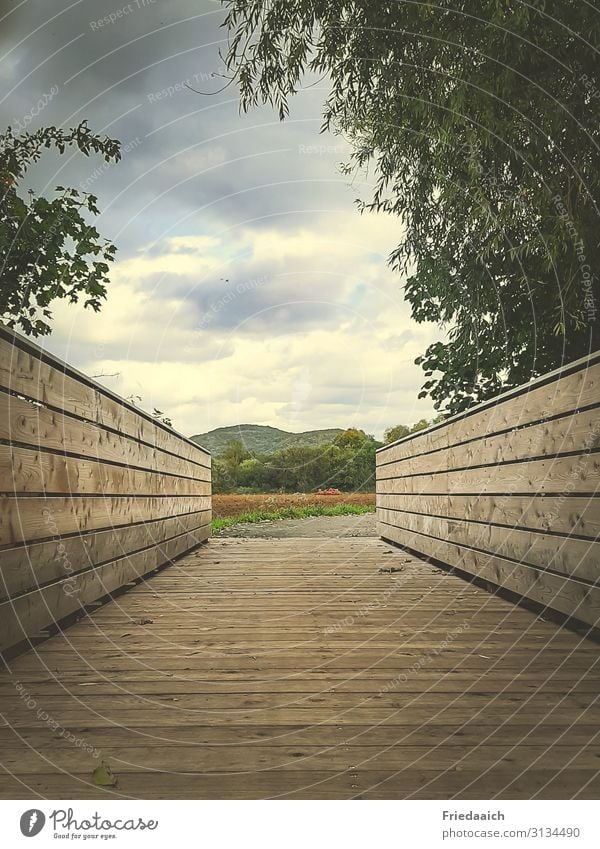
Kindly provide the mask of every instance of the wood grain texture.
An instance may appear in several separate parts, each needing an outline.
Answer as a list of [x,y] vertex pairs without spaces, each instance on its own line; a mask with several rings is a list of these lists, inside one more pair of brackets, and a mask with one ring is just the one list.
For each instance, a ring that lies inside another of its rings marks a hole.
[[0,386],[8,391],[26,396],[50,407],[134,438],[149,445],[206,466],[210,466],[210,455],[206,450],[159,423],[150,416],[109,391],[13,331],[0,326]]
[[497,398],[474,407],[465,413],[456,415],[444,423],[405,438],[379,450],[377,454],[377,464],[383,464],[476,439],[505,430],[512,430],[559,415],[572,414],[584,407],[600,404],[600,357],[596,354],[559,370],[552,376],[545,376]]
[[54,539],[3,550],[0,554],[0,599],[9,598],[58,579],[64,578],[66,572],[73,576],[91,566],[106,562],[161,543],[170,538],[206,525],[210,524],[210,510],[208,506],[204,510],[90,533]]
[[[600,656],[597,645],[373,538],[282,540],[216,539],[12,662],[0,679],[5,726],[0,728],[0,760],[6,774],[0,784],[0,797],[36,794],[42,798],[332,798],[598,798]],[[90,775],[101,760],[109,763],[119,782],[115,787],[93,787]]]
[[600,560],[600,542],[573,538],[568,536],[561,537],[532,531],[455,519],[380,508],[380,520],[386,524],[479,549],[534,566],[592,582],[596,581]]
[[532,567],[524,562],[518,563],[487,552],[475,550],[441,539],[420,534],[401,527],[391,526],[380,522],[380,532],[382,537],[398,544],[406,546],[468,573],[491,582],[500,587],[598,628],[600,624],[600,587],[546,570]]
[[491,581],[595,626],[600,618],[600,599],[595,584],[600,576],[600,365],[597,354],[470,411],[433,428],[377,451],[377,511],[384,537]]
[[[480,438],[424,454],[412,455],[396,461],[388,459],[380,470],[381,477],[390,476],[395,477],[444,470],[496,465],[517,460],[527,460],[533,457],[555,456],[594,449],[600,447],[599,409],[595,408],[517,429],[513,429],[499,434],[487,435],[483,429]],[[381,453],[380,457],[387,458],[386,453]]]
[[0,651],[7,649],[187,551],[208,538],[211,515],[211,466],[209,453],[10,330],[0,327],[0,601]]
[[0,497],[0,546],[6,546],[44,539],[116,528],[139,523],[154,521],[165,516],[175,516],[210,509],[211,500],[209,495],[194,496],[157,497],[137,495],[110,495],[90,498],[68,495],[67,496],[29,497],[8,496]]
[[0,439],[13,443],[36,447],[40,450],[49,450],[154,471],[200,479],[209,479],[208,467],[173,455],[148,444],[107,430],[102,427],[26,401],[0,391]]
[[[124,466],[111,464],[91,459],[80,459],[33,448],[0,445],[0,478],[5,494],[17,493],[91,495],[133,495],[138,493],[142,496],[155,495],[210,495],[210,478],[193,479],[160,472],[144,471]],[[203,468],[203,474],[207,474],[207,470]]]
[[72,574],[67,568],[63,573],[63,577],[39,589],[35,589],[22,595],[18,595],[0,603],[0,619],[2,626],[0,633],[0,652],[36,634],[43,628],[58,622],[68,615],[83,609],[86,605],[113,592],[126,584],[171,561],[207,539],[209,534],[209,525],[203,525],[169,540],[154,543],[145,549]]
[[534,495],[544,493],[573,493],[594,495],[600,489],[600,452],[547,459],[540,459],[475,468],[442,470],[435,474],[415,474],[405,477],[393,475],[394,467],[382,467],[385,474],[378,479],[388,492],[479,494],[494,493],[500,495],[507,493],[524,493]]
[[503,526],[538,530],[542,532],[551,531],[561,534],[573,534],[594,540],[600,536],[600,499],[593,497],[568,497],[564,494],[543,496],[519,496],[504,494],[499,496],[477,495],[447,495],[391,494],[379,492],[377,496],[377,507],[469,520]]

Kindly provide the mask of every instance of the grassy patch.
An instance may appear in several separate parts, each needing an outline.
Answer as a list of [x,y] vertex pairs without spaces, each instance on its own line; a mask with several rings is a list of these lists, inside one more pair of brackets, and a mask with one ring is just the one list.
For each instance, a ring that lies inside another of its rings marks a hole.
[[317,504],[298,507],[287,507],[269,511],[261,510],[250,511],[227,517],[213,519],[211,527],[214,532],[234,525],[246,523],[256,523],[264,521],[275,521],[285,519],[291,519],[306,518],[316,516],[330,516],[353,515],[375,512],[375,507],[371,505],[360,505],[340,504],[328,506]]

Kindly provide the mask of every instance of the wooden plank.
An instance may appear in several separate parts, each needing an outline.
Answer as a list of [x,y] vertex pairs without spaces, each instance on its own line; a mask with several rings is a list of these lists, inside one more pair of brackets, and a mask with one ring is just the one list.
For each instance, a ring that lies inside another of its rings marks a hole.
[[178,457],[136,440],[105,429],[97,424],[84,421],[10,395],[0,391],[0,439],[42,450],[52,450],[145,469],[199,479],[208,480],[210,472],[206,466]]
[[16,333],[0,326],[0,385],[4,388],[34,399],[59,411],[63,411],[135,438],[147,444],[200,464],[210,466],[210,456],[206,450],[157,422],[151,416],[135,408],[109,391]]
[[[592,725],[578,725],[571,727],[567,723],[550,725],[506,725],[501,728],[480,725],[476,722],[464,724],[458,729],[450,725],[425,726],[421,724],[407,725],[346,726],[341,728],[332,723],[318,726],[274,726],[266,725],[244,726],[214,726],[207,722],[200,721],[197,725],[179,727],[175,722],[172,726],[163,726],[160,731],[160,745],[169,745],[175,751],[185,747],[194,748],[207,745],[245,745],[257,748],[257,744],[266,743],[271,747],[307,746],[332,747],[340,745],[349,748],[360,746],[404,746],[410,751],[414,746],[465,745],[508,745],[529,744],[535,739],[534,745],[593,746],[598,730]],[[0,726],[0,745],[3,750],[20,749],[24,741],[33,750],[51,754],[57,743],[57,737],[46,729],[13,729]],[[141,749],[149,746],[153,740],[145,729],[99,728],[87,737],[91,746],[100,749],[105,746]]]
[[410,435],[397,442],[385,445],[376,451],[376,460],[377,476],[379,477],[381,467],[415,457],[420,457],[431,452],[438,452],[448,448],[449,444],[448,433],[448,428],[444,426],[433,427]]
[[413,455],[398,461],[389,461],[384,465],[380,465],[380,476],[392,477],[497,464],[545,456],[553,456],[598,448],[600,444],[600,431],[598,424],[600,413],[598,407],[578,413],[566,415],[560,418],[490,436],[483,430],[479,438],[430,453]]
[[86,495],[187,495],[210,495],[210,482],[146,471],[90,460],[78,459],[31,449],[0,445],[0,479],[4,481],[5,493],[67,494]]
[[551,530],[557,533],[578,535],[595,540],[600,534],[600,499],[593,497],[575,497],[565,493],[558,496],[522,496],[506,495],[496,496],[476,495],[472,496],[460,495],[445,496],[410,494],[388,494],[379,492],[377,496],[377,504],[383,509],[396,509],[460,519],[501,524],[510,527],[520,527],[543,531]]
[[[448,745],[435,749],[430,746],[328,746],[236,746],[231,744],[226,746],[191,745],[187,748],[155,745],[143,749],[124,747],[103,747],[101,757],[110,764],[116,775],[151,770],[155,771],[213,775],[235,772],[246,772],[249,777],[260,769],[302,771],[331,769],[337,771],[352,769],[409,770],[416,767],[428,772],[442,772],[460,765],[465,769],[486,769],[508,767],[524,770],[528,768],[553,769],[557,763],[568,763],[571,769],[591,770],[597,767],[595,752],[580,746],[552,745],[547,746],[499,744],[482,746]],[[59,771],[82,773],[90,766],[90,752],[64,743],[53,752],[51,763]],[[14,776],[31,773],[43,767],[47,756],[34,751],[8,750],[3,757],[3,767]]]
[[466,441],[472,439],[543,420],[549,417],[576,411],[586,406],[597,405],[600,398],[600,363],[596,355],[581,361],[576,371],[563,376],[559,369],[549,381],[547,375],[530,383],[456,416],[439,425],[380,449],[377,453],[377,463],[382,464]]
[[110,561],[144,548],[161,543],[170,538],[210,523],[210,511],[207,506],[205,510],[92,533],[53,539],[49,541],[2,550],[0,557],[0,600],[22,593],[54,580],[74,575],[91,566]]
[[460,546],[443,539],[432,538],[404,529],[381,523],[381,535],[389,540],[408,547],[505,588],[595,627],[600,626],[600,587],[594,587],[576,580],[565,578],[524,564],[520,564]]
[[581,493],[596,494],[600,488],[600,454],[592,453],[551,459],[542,459],[464,470],[452,470],[438,474],[427,474],[404,477],[380,477],[378,485],[388,493],[430,493],[443,494],[530,493],[534,495],[540,493]]
[[600,791],[600,778],[597,771],[565,768],[517,770],[506,765],[483,773],[479,770],[449,770],[439,773],[422,770],[417,767],[387,771],[351,768],[341,771],[261,770],[253,773],[250,780],[247,772],[218,775],[140,772],[123,774],[116,786],[101,787],[92,783],[89,771],[67,774],[51,770],[51,765],[46,765],[46,771],[15,777],[4,775],[2,798],[91,799],[225,799],[248,800],[271,799],[375,799],[459,799],[470,800],[474,798],[497,801],[504,799],[553,799],[572,798],[596,800]]
[[79,610],[84,606],[173,559],[208,538],[209,526],[205,525],[166,542],[67,578],[0,604],[0,652],[66,616]]
[[179,515],[209,509],[211,496],[146,497],[141,495],[112,495],[90,498],[75,496],[23,497],[0,496],[0,546],[73,534],[84,534],[88,532],[117,528],[141,522],[154,521],[165,516]]
[[[31,677],[0,681],[0,694],[4,697],[13,695],[16,684],[26,685],[27,692],[34,698],[43,699],[49,695],[91,696],[129,693],[147,696],[164,696],[177,697],[181,694],[199,693],[210,694],[246,694],[267,693],[291,696],[298,694],[319,694],[324,692],[351,693],[356,696],[374,693],[374,680],[382,687],[388,681],[386,672],[365,670],[351,678],[331,672],[327,675],[306,673],[303,677],[287,678],[229,680],[230,675],[218,680],[187,673],[188,677],[158,678],[152,669],[137,675],[132,673],[114,674],[108,679],[90,674],[84,678],[62,675],[56,681],[47,675],[42,681]],[[492,683],[487,675],[473,676],[465,672],[442,676],[427,669],[419,677],[419,681],[406,681],[401,691],[414,697],[425,692],[453,694],[475,693],[493,698],[499,688],[503,693],[524,699],[536,692],[550,687],[555,697],[583,694],[597,696],[600,683],[598,673],[588,675],[581,679],[576,675],[565,673],[544,676],[531,671],[518,675],[496,672]],[[212,726],[208,725],[203,728],[207,736],[215,742],[224,742],[227,731],[212,732]],[[406,732],[419,739],[420,726],[417,722],[413,727],[407,725]],[[179,734],[176,722],[173,727],[176,738],[184,741],[189,738],[187,733]],[[9,729],[0,727],[0,741],[7,741]],[[78,636],[78,644],[88,652],[91,647]],[[310,735],[314,745],[319,743],[318,735]],[[583,726],[585,731],[598,730],[593,726]],[[476,727],[473,736],[484,737]],[[582,730],[578,725],[572,732],[578,734]],[[363,729],[363,735],[369,730],[368,726]]]
[[[161,716],[171,714],[171,725],[176,725],[180,716],[195,715],[196,723],[214,724],[214,715],[234,723],[237,715],[248,716],[254,711],[256,724],[264,724],[269,721],[269,714],[288,710],[298,716],[315,709],[322,715],[327,711],[334,717],[340,713],[361,711],[363,716],[370,710],[379,718],[386,711],[409,724],[417,724],[420,711],[436,716],[438,711],[451,712],[460,707],[462,693],[445,693],[443,700],[437,692],[421,693],[405,693],[398,688],[387,692],[383,686],[380,692],[374,689],[369,693],[336,692],[306,693],[228,693],[224,694],[200,693],[160,694],[154,695],[107,692],[100,694],[87,694],[83,687],[77,695],[82,713],[96,713],[107,718],[116,713],[156,710]],[[547,692],[522,694],[514,693],[493,693],[494,706],[490,705],[492,694],[470,692],[468,702],[473,715],[510,716],[520,710],[526,711],[530,717],[555,712],[564,716],[570,708],[573,714],[591,708],[597,700],[597,693],[579,693],[575,696]],[[75,708],[73,695],[67,693],[60,695],[44,695],[44,711],[59,718]],[[27,718],[22,704],[2,712],[6,721]],[[32,723],[40,718],[33,712]]]
[[[274,726],[336,724],[341,727],[384,723],[401,725],[418,723],[420,717],[423,724],[444,725],[479,721],[483,725],[500,725],[504,723],[531,725],[537,719],[542,723],[548,722],[565,723],[571,718],[573,725],[588,721],[590,713],[595,716],[596,712],[587,708],[575,709],[570,705],[545,710],[537,704],[529,709],[514,702],[509,706],[488,706],[479,709],[466,700],[464,705],[453,704],[447,707],[441,700],[435,705],[415,705],[411,710],[391,707],[317,707],[313,705],[302,708],[294,704],[273,706],[263,711],[250,707],[244,710],[226,711],[186,711],[178,710],[176,701],[160,706],[148,704],[145,708],[96,710],[89,706],[79,706],[73,699],[70,710],[58,710],[52,715],[62,727],[71,728],[80,725],[90,729],[115,727],[149,730],[158,735],[162,727],[178,724],[182,727],[196,726],[200,720],[215,726],[254,726],[268,723]],[[48,722],[35,711],[25,712],[22,705],[20,712],[6,713],[5,719],[15,729],[43,728]]]
[[600,543],[563,536],[552,535],[493,525],[412,513],[380,508],[378,516],[379,520],[387,524],[473,547],[497,555],[591,582],[597,579],[600,560]]

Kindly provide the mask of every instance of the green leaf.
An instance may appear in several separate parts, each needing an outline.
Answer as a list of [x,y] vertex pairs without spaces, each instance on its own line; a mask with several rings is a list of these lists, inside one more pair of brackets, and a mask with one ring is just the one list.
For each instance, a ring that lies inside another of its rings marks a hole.
[[107,763],[103,762],[94,771],[92,775],[92,780],[95,785],[102,786],[113,786],[117,785],[117,780],[110,767]]

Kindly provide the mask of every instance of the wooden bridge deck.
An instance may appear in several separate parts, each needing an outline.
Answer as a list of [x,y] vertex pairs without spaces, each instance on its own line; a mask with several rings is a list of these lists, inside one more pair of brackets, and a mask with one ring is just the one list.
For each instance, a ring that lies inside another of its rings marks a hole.
[[[600,789],[600,672],[598,646],[374,538],[213,541],[12,662],[0,676],[2,726],[0,732],[2,797],[217,798],[469,798],[598,797]],[[92,785],[92,772],[103,761],[110,766],[118,784],[104,787]]]

